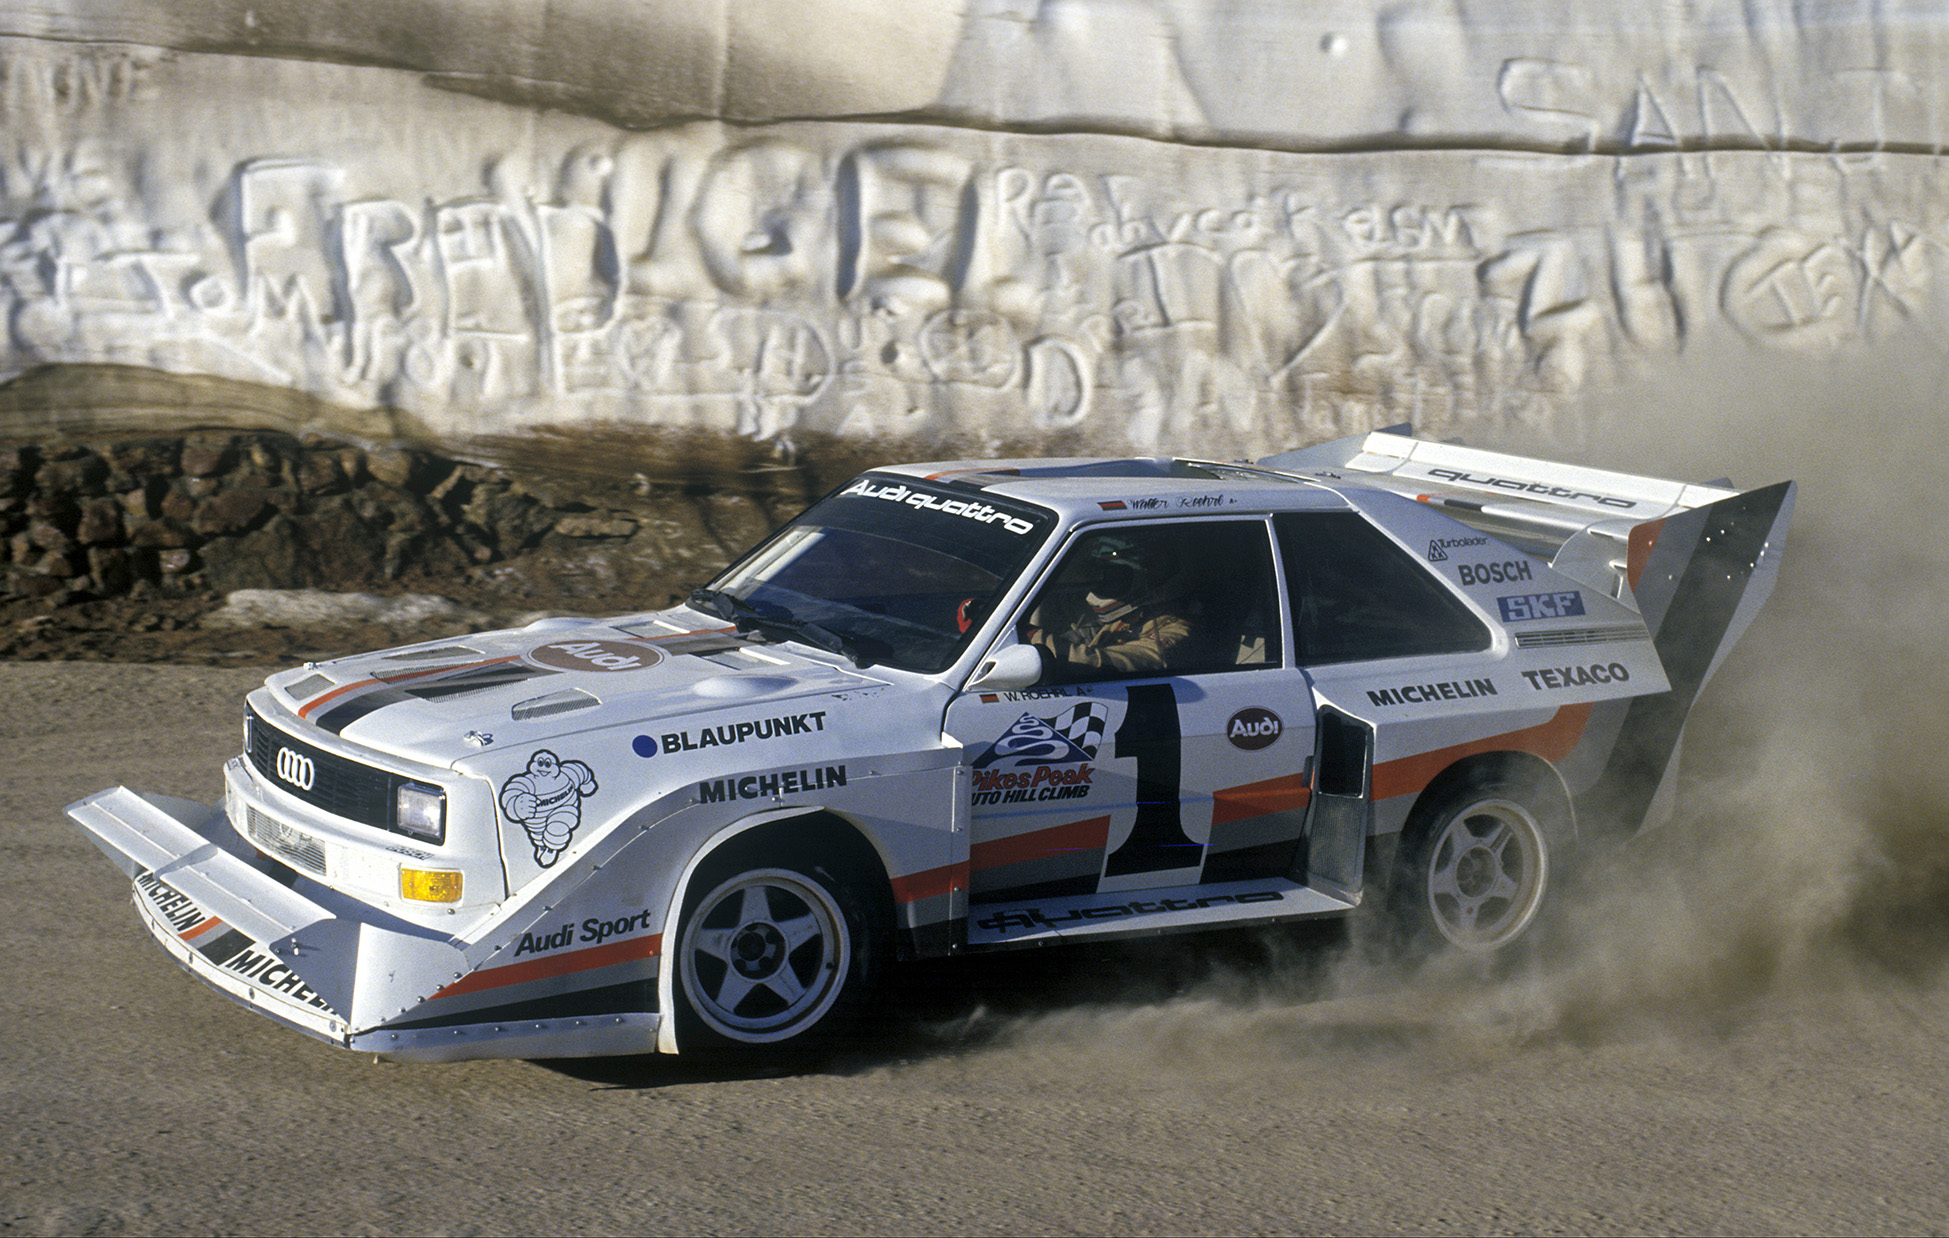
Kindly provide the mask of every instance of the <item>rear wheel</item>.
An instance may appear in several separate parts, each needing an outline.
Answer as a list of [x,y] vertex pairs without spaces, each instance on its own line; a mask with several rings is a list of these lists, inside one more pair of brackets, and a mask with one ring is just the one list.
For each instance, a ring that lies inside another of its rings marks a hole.
[[1412,824],[1394,886],[1392,909],[1411,939],[1485,953],[1499,950],[1521,939],[1540,915],[1551,885],[1553,840],[1561,836],[1559,812],[1552,797],[1516,780],[1488,779],[1468,782],[1442,798]]
[[701,874],[702,893],[687,900],[674,958],[680,1011],[679,1034],[683,1047],[767,1049],[799,1048],[826,1042],[854,1016],[870,977],[878,936],[845,886],[817,864],[787,864]]

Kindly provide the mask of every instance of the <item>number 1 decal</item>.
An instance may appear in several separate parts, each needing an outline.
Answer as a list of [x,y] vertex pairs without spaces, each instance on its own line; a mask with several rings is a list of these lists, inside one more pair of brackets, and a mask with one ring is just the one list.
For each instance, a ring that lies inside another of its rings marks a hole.
[[1114,737],[1116,757],[1136,759],[1136,818],[1129,838],[1106,860],[1105,877],[1197,867],[1202,857],[1203,844],[1192,842],[1183,830],[1180,812],[1182,772],[1182,734],[1175,688],[1169,683],[1134,685],[1127,690],[1127,711]]

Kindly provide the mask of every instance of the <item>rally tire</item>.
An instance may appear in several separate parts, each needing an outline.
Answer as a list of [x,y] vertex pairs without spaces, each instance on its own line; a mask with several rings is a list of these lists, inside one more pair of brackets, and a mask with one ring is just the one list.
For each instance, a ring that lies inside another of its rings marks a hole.
[[759,860],[749,864],[711,865],[700,871],[687,898],[672,957],[680,1052],[770,1056],[828,1047],[857,1020],[876,972],[885,937],[851,886],[817,863]]
[[1530,782],[1511,778],[1468,779],[1417,812],[1408,826],[1387,907],[1400,943],[1412,951],[1449,948],[1484,955],[1497,953],[1533,936],[1549,897],[1561,857],[1564,815],[1557,798]]

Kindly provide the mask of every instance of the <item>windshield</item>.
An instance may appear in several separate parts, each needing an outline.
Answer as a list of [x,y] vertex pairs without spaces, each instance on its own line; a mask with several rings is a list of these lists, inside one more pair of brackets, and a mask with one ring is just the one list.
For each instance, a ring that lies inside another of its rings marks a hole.
[[692,603],[778,639],[796,640],[841,653],[861,665],[884,663],[917,672],[945,670],[1048,534],[1055,518],[1042,509],[964,489],[869,474],[818,503],[693,596]]

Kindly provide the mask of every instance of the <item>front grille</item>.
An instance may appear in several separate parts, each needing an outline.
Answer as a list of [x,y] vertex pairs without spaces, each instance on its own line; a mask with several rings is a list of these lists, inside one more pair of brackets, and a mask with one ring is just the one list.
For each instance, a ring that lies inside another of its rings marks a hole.
[[251,841],[263,849],[281,857],[291,864],[321,876],[327,871],[323,846],[318,840],[263,813],[251,806],[247,811],[246,831]]
[[402,778],[326,752],[276,729],[251,710],[247,718],[247,756],[254,768],[277,787],[330,814],[389,831],[395,788]]

